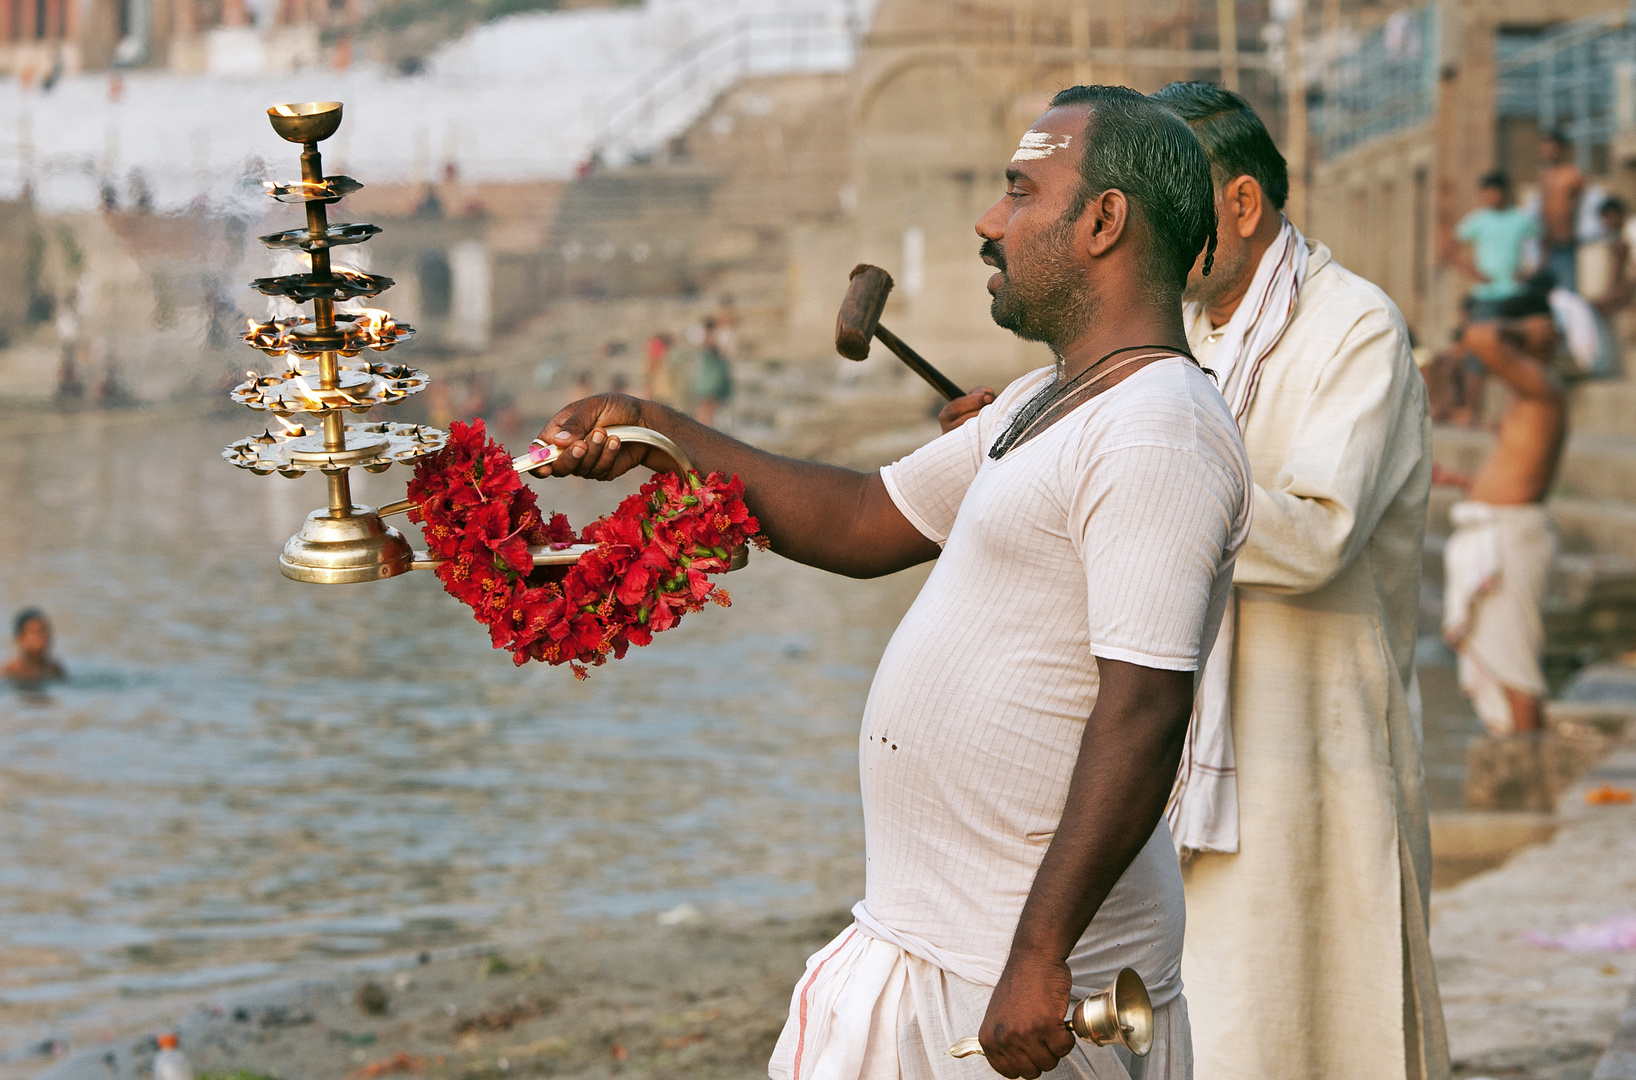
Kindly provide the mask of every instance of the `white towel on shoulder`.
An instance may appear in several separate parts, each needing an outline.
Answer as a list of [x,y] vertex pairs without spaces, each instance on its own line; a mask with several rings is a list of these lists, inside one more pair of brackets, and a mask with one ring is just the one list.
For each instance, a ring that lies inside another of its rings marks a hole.
[[[1180,768],[1166,811],[1176,849],[1184,856],[1191,852],[1237,853],[1239,846],[1238,808],[1231,708],[1231,673],[1236,635],[1236,594],[1224,613],[1218,634],[1201,676]],[[1227,324],[1210,364],[1222,393],[1242,432],[1266,362],[1293,318],[1307,270],[1309,250],[1301,232],[1285,218],[1278,237],[1263,256],[1247,292]],[[1197,317],[1196,305],[1189,305],[1189,321]]]

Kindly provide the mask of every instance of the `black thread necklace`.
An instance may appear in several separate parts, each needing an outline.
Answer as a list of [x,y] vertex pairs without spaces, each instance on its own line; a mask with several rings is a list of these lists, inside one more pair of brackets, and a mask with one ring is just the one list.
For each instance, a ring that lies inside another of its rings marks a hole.
[[996,461],[1017,445],[1049,410],[1075,392],[1100,382],[1102,378],[1144,358],[1137,357],[1109,369],[1095,379],[1084,381],[1111,358],[1122,353],[1146,349],[1152,349],[1184,357],[1197,366],[1199,362],[1186,350],[1164,345],[1137,345],[1118,348],[1106,354],[1068,382],[1056,381],[1045,387],[1017,412],[1007,427],[991,446],[988,456]]

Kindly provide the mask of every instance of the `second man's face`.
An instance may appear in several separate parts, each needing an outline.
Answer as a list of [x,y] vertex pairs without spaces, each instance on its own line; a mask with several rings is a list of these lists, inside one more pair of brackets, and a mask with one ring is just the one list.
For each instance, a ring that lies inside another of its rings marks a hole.
[[1208,246],[1199,253],[1189,274],[1182,299],[1208,306],[1219,297],[1231,293],[1246,272],[1253,273],[1255,268],[1249,266],[1251,251],[1248,238],[1240,235],[1238,207],[1227,202],[1225,185],[1216,189],[1217,241],[1211,273],[1207,276],[1202,272]]

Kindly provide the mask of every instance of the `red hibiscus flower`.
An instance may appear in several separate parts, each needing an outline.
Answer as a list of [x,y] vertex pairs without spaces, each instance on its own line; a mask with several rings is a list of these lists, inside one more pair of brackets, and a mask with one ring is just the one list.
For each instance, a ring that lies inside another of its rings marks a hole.
[[416,504],[408,516],[425,529],[428,547],[442,560],[436,574],[449,592],[473,609],[474,618],[488,627],[494,647],[509,650],[516,665],[532,660],[569,665],[577,678],[585,678],[589,668],[624,656],[631,645],[643,646],[708,600],[726,606],[729,598],[705,576],[727,570],[731,550],[750,541],[765,548],[757,523],[745,504],[739,477],[657,474],[611,513],[586,527],[579,540],[597,546],[570,567],[533,567],[530,546],[565,547],[577,539],[563,514],[543,515],[500,444],[488,439],[482,420],[453,424],[444,450],[419,460],[407,494]]

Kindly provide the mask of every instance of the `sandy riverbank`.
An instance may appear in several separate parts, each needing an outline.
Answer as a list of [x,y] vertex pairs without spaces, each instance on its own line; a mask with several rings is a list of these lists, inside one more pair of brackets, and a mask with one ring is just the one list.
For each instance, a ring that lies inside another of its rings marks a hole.
[[1627,727],[1624,740],[1558,800],[1558,828],[1550,842],[1522,850],[1499,867],[1432,895],[1432,941],[1457,1078],[1491,1077],[1506,1080],[1588,1080],[1616,1028],[1636,977],[1636,952],[1572,952],[1543,948],[1527,940],[1529,930],[1557,934],[1622,913],[1636,912],[1636,805],[1587,805],[1585,791],[1604,783],[1630,788],[1636,780],[1636,732]]
[[[716,925],[690,913],[666,926],[649,918],[590,926],[525,949],[403,961],[373,973],[232,991],[190,1009],[174,1024],[196,1069],[225,1076],[312,1080],[370,1080],[391,1076],[501,1080],[510,1076],[759,1079],[785,1016],[789,993],[808,955],[850,921],[844,910],[822,916]],[[1636,908],[1636,806],[1587,806],[1583,791],[1604,782],[1628,784],[1636,777],[1636,741],[1626,741],[1563,797],[1554,839],[1516,854],[1505,865],[1433,894],[1433,936],[1457,1080],[1589,1080],[1636,979],[1636,954],[1555,951],[1528,942],[1528,930],[1557,933]],[[136,1032],[76,1051],[44,1072],[41,1080],[112,1080],[149,1075],[153,1033]]]
[[[182,1044],[197,1071],[308,1080],[352,1080],[402,1075],[497,1079],[510,1076],[760,1079],[788,1008],[789,993],[808,955],[851,920],[840,911],[815,918],[718,926],[692,915],[671,926],[650,919],[589,927],[529,950],[414,963],[393,972],[228,994],[188,1011],[178,1026]],[[100,1080],[147,1075],[153,1052],[150,1035],[134,1034],[76,1052],[45,1073],[52,1080]]]
[[[531,946],[481,954],[473,947],[382,964],[373,972],[227,991],[182,1013],[154,1014],[148,1027],[95,1046],[82,1046],[47,1070],[45,1060],[16,1076],[42,1074],[42,1080],[116,1080],[147,1076],[156,1031],[175,1026],[196,1069],[221,1075],[250,1074],[287,1080],[369,1080],[392,1076],[500,1080],[512,1076],[759,1079],[786,1014],[788,997],[808,955],[850,921],[845,910],[797,919],[712,923],[685,909],[671,916],[593,924]],[[1636,805],[1587,805],[1585,791],[1604,783],[1629,787],[1636,778],[1636,730],[1560,798],[1555,836],[1433,896],[1433,939],[1457,1080],[1589,1080],[1636,982],[1636,953],[1557,951],[1531,943],[1528,931],[1554,934],[1636,909]]]

